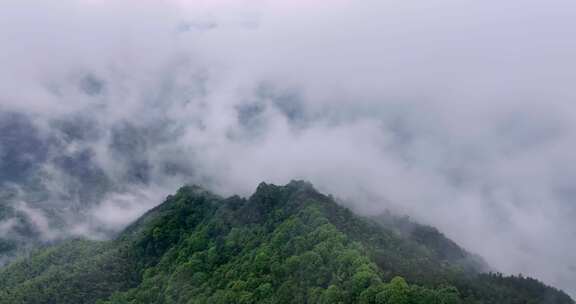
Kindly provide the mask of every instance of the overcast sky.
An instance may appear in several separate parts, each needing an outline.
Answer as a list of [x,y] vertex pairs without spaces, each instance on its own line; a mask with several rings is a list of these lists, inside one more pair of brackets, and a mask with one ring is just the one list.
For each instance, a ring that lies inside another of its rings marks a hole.
[[[54,134],[53,121],[74,117],[88,117],[98,134],[91,139],[72,143],[59,153],[72,153],[86,147],[113,180],[124,163],[109,150],[110,129],[129,124],[143,136],[145,144],[136,157],[150,161],[152,169],[150,186],[112,197],[92,210],[96,218],[116,228],[124,225],[184,182],[197,182],[224,194],[249,194],[260,181],[284,183],[292,179],[305,179],[350,203],[360,213],[373,213],[387,208],[411,215],[419,221],[433,225],[471,251],[482,255],[494,268],[507,273],[531,275],[576,295],[576,153],[576,2],[568,0],[463,1],[459,0],[394,1],[386,0],[282,1],[88,0],[3,0],[0,17],[0,111],[23,113],[47,136]],[[174,175],[155,169],[155,164],[168,162],[186,170]],[[131,210],[118,217],[117,203]]]

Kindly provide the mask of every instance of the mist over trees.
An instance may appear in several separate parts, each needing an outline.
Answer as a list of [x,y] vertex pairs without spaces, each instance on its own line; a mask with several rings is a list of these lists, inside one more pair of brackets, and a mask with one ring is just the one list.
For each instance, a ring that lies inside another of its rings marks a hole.
[[[469,3],[447,0],[430,0],[425,3],[366,0],[305,1],[59,0],[3,0],[0,17],[0,266],[35,248],[74,238],[109,240],[183,184],[199,184],[223,195],[249,195],[261,180],[281,184],[298,178],[312,181],[321,191],[332,194],[359,215],[373,215],[389,210],[394,214],[408,214],[411,221],[431,225],[461,246],[483,257],[494,270],[511,276],[521,273],[576,295],[575,241],[576,228],[574,144],[576,140],[576,112],[574,91],[576,42],[568,38],[576,35],[576,6],[570,0],[530,1],[480,1]],[[392,222],[407,227],[397,233],[427,241],[433,230],[413,230],[407,223]],[[443,254],[459,256],[457,249]]]

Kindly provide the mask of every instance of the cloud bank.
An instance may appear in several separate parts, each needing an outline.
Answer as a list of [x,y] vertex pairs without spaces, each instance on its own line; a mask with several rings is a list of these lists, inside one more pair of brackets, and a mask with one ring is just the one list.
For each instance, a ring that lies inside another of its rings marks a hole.
[[[576,296],[575,198],[576,94],[571,88],[576,75],[576,23],[576,4],[568,0],[465,3],[453,0],[413,1],[204,1],[6,0],[0,13],[0,180],[3,204],[13,204],[13,212],[35,223],[41,235],[89,235],[100,239],[134,219],[183,183],[199,183],[224,194],[249,194],[261,180],[282,184],[294,178],[310,180],[321,189],[344,199],[358,212],[369,214],[389,209],[408,214],[422,222],[432,224],[503,272],[533,275]],[[0,227],[7,233],[16,224],[9,218]]]

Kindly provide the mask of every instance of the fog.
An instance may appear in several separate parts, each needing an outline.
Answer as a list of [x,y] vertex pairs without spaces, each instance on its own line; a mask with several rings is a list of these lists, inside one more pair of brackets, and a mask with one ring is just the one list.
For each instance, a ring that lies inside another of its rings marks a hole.
[[[453,0],[405,1],[223,1],[3,0],[0,19],[0,203],[12,204],[15,213],[35,224],[39,238],[51,240],[75,235],[103,238],[129,223],[185,183],[197,183],[224,195],[250,194],[261,181],[283,184],[293,179],[308,179],[322,191],[334,194],[359,213],[372,214],[390,209],[436,227],[469,250],[483,256],[492,267],[506,273],[531,275],[576,296],[576,203],[576,155],[576,92],[572,89],[576,74],[576,3],[566,0],[459,1]],[[0,237],[9,237],[17,224],[12,216],[0,223]]]

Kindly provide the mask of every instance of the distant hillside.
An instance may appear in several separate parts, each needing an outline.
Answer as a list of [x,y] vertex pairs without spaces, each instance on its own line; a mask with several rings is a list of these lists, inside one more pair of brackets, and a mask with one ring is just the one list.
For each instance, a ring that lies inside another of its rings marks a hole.
[[75,240],[39,250],[27,258],[18,260],[0,271],[0,303],[97,303],[102,304],[135,303],[433,303],[574,303],[566,294],[530,278],[505,276],[491,273],[481,273],[486,267],[480,258],[471,255],[433,228],[415,224],[388,214],[371,219],[360,217],[338,205],[329,197],[319,193],[308,183],[297,181],[282,187],[261,183],[256,191],[248,200],[237,196],[223,198],[195,186],[184,187],[130,226],[116,240],[105,242]]
[[[143,188],[150,187],[151,163],[139,156],[146,155],[147,140],[153,140],[154,136],[126,122],[118,122],[105,133],[100,130],[92,116],[78,113],[48,121],[48,130],[44,129],[34,117],[23,113],[8,111],[0,105],[0,266],[35,247],[46,243],[54,238],[68,238],[70,232],[77,224],[92,220],[89,214],[91,208],[98,205],[115,193],[130,193],[131,187]],[[110,155],[110,159],[122,164],[115,166],[118,171],[113,173],[103,167],[92,144],[95,141],[105,142],[105,149]],[[175,177],[185,166],[175,166],[159,160],[156,170],[164,176]],[[94,229],[97,233],[110,236],[115,232],[103,227],[102,231]],[[49,230],[52,237],[42,236]],[[36,220],[39,216],[43,221],[39,224]]]

